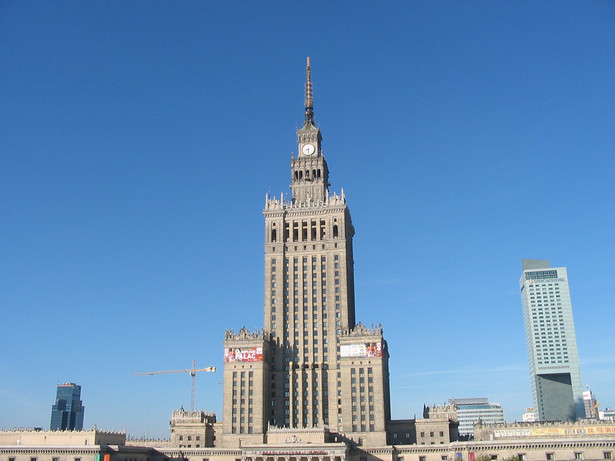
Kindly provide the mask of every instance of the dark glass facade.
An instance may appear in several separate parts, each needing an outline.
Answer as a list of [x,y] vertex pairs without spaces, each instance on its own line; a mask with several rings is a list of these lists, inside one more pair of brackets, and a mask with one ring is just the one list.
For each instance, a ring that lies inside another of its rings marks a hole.
[[52,407],[50,430],[83,430],[84,407],[80,398],[81,390],[81,386],[71,383],[57,385],[57,392],[55,404]]

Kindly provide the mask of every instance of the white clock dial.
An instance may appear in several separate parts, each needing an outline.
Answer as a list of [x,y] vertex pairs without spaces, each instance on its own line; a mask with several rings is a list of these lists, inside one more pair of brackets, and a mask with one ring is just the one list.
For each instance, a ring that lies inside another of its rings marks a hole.
[[315,151],[315,146],[312,144],[305,144],[302,149],[303,154],[308,156],[313,154]]

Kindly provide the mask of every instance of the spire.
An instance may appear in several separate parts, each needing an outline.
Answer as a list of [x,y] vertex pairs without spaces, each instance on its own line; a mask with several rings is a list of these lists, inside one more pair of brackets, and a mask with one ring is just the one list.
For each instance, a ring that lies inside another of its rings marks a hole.
[[313,116],[313,105],[312,88],[311,75],[310,58],[307,56],[306,77],[305,94],[305,122],[304,126],[309,124],[314,125]]

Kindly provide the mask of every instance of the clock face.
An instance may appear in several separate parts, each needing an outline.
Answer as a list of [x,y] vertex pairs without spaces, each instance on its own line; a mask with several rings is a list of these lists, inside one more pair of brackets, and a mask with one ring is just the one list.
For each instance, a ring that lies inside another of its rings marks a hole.
[[312,155],[315,151],[315,146],[312,144],[305,144],[302,149],[303,154],[308,156]]

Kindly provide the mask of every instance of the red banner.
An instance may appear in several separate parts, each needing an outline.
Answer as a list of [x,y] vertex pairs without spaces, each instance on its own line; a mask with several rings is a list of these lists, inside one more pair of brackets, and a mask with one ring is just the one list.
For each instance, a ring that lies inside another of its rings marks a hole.
[[258,362],[263,361],[263,352],[262,347],[255,347],[251,348],[225,348],[224,359],[225,362]]

